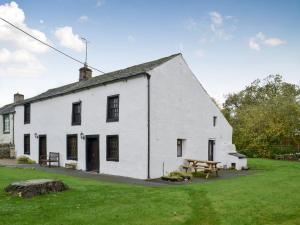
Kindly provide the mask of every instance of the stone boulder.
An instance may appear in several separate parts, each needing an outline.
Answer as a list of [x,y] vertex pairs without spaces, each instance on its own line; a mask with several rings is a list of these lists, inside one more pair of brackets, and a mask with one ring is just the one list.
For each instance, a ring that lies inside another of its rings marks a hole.
[[30,198],[35,196],[45,194],[51,192],[60,192],[69,189],[69,187],[61,181],[60,180],[44,179],[36,179],[32,180],[29,180],[17,182],[11,184],[6,187],[5,190],[7,192],[14,196],[17,196],[25,198]]

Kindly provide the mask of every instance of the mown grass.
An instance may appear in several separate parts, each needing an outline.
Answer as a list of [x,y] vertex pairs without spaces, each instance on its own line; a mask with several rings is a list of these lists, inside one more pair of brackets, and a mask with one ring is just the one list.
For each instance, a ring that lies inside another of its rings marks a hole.
[[[251,175],[199,184],[195,184],[180,186],[156,187],[148,187],[108,183],[85,179],[47,173],[29,169],[17,169],[0,167],[0,224],[51,224],[55,225],[82,224],[121,224],[136,225],[140,224],[151,225],[171,225],[184,224],[188,225],[211,224],[225,224],[232,225],[247,224],[251,225],[260,224],[300,224],[300,163],[257,159],[250,159],[249,166],[259,171]],[[3,190],[6,185],[14,181],[33,178],[55,178],[62,179],[72,188],[68,191],[40,196],[31,199],[24,199],[9,196]]]

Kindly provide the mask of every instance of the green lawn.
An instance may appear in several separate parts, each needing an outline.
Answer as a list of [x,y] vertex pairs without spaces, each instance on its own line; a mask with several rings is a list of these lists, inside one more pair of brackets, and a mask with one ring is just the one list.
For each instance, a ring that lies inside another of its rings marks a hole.
[[[232,225],[247,224],[251,225],[260,224],[300,224],[300,162],[291,162],[251,159],[248,166],[258,171],[252,175],[205,183],[180,186],[156,187],[146,187],[106,183],[90,180],[45,173],[29,169],[16,169],[0,167],[0,224],[37,224],[41,225],[52,224],[57,225],[78,224],[122,224],[135,225],[139,224],[168,225],[184,224],[188,225],[209,224],[225,224]],[[72,189],[65,192],[40,196],[30,199],[23,199],[7,195],[3,190],[6,185],[14,181],[36,178],[54,178],[63,179]]]

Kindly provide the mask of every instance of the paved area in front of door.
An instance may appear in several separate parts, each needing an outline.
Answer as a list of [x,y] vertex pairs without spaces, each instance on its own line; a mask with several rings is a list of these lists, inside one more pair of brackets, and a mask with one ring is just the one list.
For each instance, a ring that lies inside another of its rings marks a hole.
[[41,171],[71,176],[96,180],[107,182],[120,183],[137,185],[150,186],[154,186],[152,187],[159,186],[180,185],[184,185],[194,183],[204,183],[211,182],[223,179],[227,179],[252,174],[256,171],[250,170],[246,171],[222,170],[219,171],[219,175],[217,178],[213,175],[210,176],[209,179],[199,178],[193,178],[192,182],[172,182],[164,181],[160,179],[147,180],[143,180],[126,177],[110,175],[102,174],[87,172],[79,170],[74,170],[61,167],[42,167],[37,164],[16,164],[16,160],[6,159],[0,159],[0,165],[3,166],[21,168],[34,168]]

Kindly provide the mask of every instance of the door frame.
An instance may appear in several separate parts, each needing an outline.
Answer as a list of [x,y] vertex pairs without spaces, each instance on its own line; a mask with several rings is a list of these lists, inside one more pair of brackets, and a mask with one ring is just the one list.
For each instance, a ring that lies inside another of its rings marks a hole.
[[40,162],[41,158],[40,159],[41,156],[41,147],[40,140],[41,142],[40,138],[45,138],[45,144],[46,158],[47,156],[47,135],[43,134],[44,135],[39,135],[38,138],[39,143],[38,141],[38,147],[39,159],[39,163],[42,163]]
[[[208,141],[208,160],[214,161],[215,150],[216,140],[215,138],[209,138]],[[213,160],[209,159],[210,153],[210,147],[212,141],[213,143],[212,148],[212,152],[211,157],[212,155],[212,159]]]
[[100,135],[85,135],[85,146],[86,162],[86,171],[89,171],[87,170],[88,168],[88,140],[89,138],[93,138],[97,139],[98,145],[98,173],[100,173],[100,140],[99,142],[100,138]]

